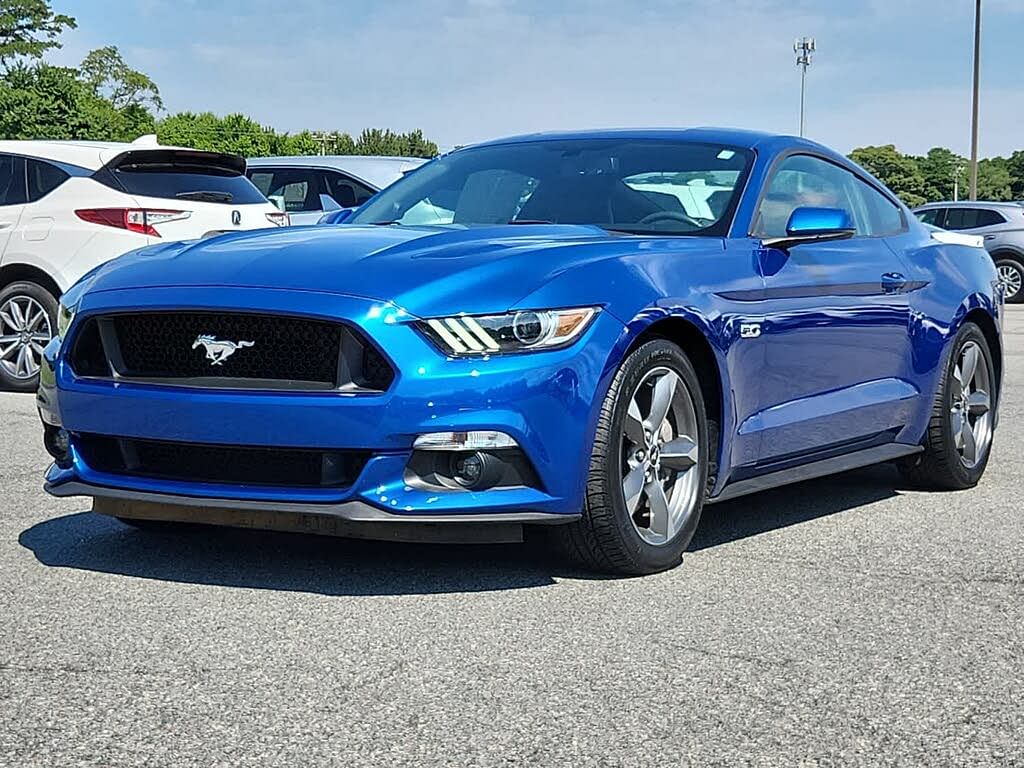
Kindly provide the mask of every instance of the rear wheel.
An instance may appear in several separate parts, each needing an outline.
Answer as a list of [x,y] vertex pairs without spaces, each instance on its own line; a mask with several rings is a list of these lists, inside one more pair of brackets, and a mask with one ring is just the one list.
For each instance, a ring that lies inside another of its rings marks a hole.
[[705,494],[709,460],[708,425],[700,386],[693,366],[679,347],[662,339],[643,344],[624,361],[603,403],[589,469],[585,509],[580,521],[555,529],[570,553],[586,567],[605,572],[646,575],[678,565],[697,528]]
[[1024,303],[1024,265],[1021,261],[1009,256],[997,255],[995,261],[999,279],[1002,284],[1006,301],[1010,303]]
[[38,284],[26,281],[13,283],[0,290],[0,386],[17,391],[34,391],[37,386],[43,351],[56,331],[57,300],[51,293]]
[[989,458],[992,439],[996,380],[990,351],[986,339],[978,326],[967,322],[957,335],[933,409],[924,444],[925,452],[900,464],[904,476],[918,487],[941,490],[958,490],[975,486],[984,473]]

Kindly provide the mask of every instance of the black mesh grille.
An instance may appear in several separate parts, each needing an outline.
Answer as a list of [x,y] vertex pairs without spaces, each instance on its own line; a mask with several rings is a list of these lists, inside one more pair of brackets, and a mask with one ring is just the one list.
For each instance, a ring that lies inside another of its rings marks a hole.
[[244,447],[131,439],[87,434],[76,434],[75,445],[87,465],[100,472],[190,482],[288,487],[348,487],[354,482],[370,455],[365,451],[350,451]]
[[[89,319],[78,333],[69,360],[78,375],[106,377],[113,375],[136,380],[180,382],[195,386],[216,387],[244,386],[265,388],[326,390],[336,388],[378,391],[387,390],[394,378],[394,369],[381,353],[355,329],[341,323],[294,317],[240,313],[188,312],[153,312],[115,315]],[[346,364],[339,365],[339,356],[344,355]]]
[[[290,380],[336,384],[342,326],[322,321],[263,315],[188,312],[184,313],[154,313],[113,316],[112,320],[124,365],[124,375],[147,378],[193,378],[213,376],[244,379]],[[206,348],[197,341],[201,335],[237,343],[251,342],[253,346],[243,346],[216,364],[208,357]]]

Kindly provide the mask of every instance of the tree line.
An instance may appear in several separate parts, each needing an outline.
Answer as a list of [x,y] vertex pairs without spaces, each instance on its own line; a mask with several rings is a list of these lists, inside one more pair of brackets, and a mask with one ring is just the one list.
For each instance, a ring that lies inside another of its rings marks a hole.
[[210,112],[166,114],[157,84],[149,76],[129,66],[116,46],[109,46],[89,52],[78,67],[58,67],[43,60],[48,51],[61,47],[60,36],[77,25],[74,17],[53,12],[48,0],[0,0],[0,139],[68,139],[114,141],[131,141],[144,134],[156,134],[162,144],[181,145],[248,156],[330,154],[387,155],[434,157],[439,149],[419,129],[404,133],[370,127],[354,137],[344,132],[279,132],[242,114],[218,116]]
[[[934,147],[923,156],[906,155],[899,152],[894,145],[860,147],[849,154],[850,158],[876,176],[911,207],[928,202],[967,198],[970,169],[969,161],[946,148]],[[1008,157],[994,157],[980,160],[978,166],[978,199],[994,201],[1024,200],[1024,150],[1017,150]]]

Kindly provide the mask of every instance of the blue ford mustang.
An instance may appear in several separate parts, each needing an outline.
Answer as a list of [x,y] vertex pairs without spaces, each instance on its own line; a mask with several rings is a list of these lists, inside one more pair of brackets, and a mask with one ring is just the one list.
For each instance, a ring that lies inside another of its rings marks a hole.
[[516,540],[527,526],[542,526],[591,568],[624,573],[649,573],[678,563],[697,527],[703,504],[873,463],[893,461],[919,486],[954,489],[975,485],[985,469],[996,424],[1002,366],[1000,281],[984,249],[943,239],[924,228],[885,187],[847,159],[810,141],[730,129],[606,131],[525,136],[460,149],[423,166],[358,209],[341,225],[225,235],[201,241],[151,246],[96,269],[62,298],[59,336],[47,349],[38,402],[52,464],[45,488],[56,496],[93,496],[95,510],[139,524],[188,520],[401,539]]

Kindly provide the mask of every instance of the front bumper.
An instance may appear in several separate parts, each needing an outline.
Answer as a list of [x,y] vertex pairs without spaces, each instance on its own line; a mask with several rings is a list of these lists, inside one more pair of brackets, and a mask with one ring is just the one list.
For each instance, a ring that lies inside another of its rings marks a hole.
[[[499,515],[528,516],[512,522],[541,522],[550,514],[568,522],[581,510],[597,402],[606,382],[608,356],[624,329],[609,313],[601,313],[581,340],[570,349],[476,359],[446,359],[388,304],[332,294],[255,288],[150,288],[86,294],[71,332],[89,315],[111,312],[181,309],[266,312],[347,321],[359,327],[390,359],[398,373],[390,389],[381,394],[190,389],[164,385],[124,383],[77,378],[61,356],[59,342],[47,348],[38,401],[41,418],[48,424],[62,426],[72,435],[69,459],[47,471],[47,491],[56,495],[109,496],[112,492],[201,501],[204,506],[239,509],[300,507],[348,520],[352,509],[386,512],[389,518],[443,520],[465,516]],[[372,454],[354,483],[348,488],[294,488],[190,482],[104,473],[89,465],[75,447],[76,433],[176,442],[263,447],[367,450]],[[537,484],[479,491],[441,489],[408,484],[406,470],[415,437],[426,432],[496,430],[514,437],[536,472]]]

